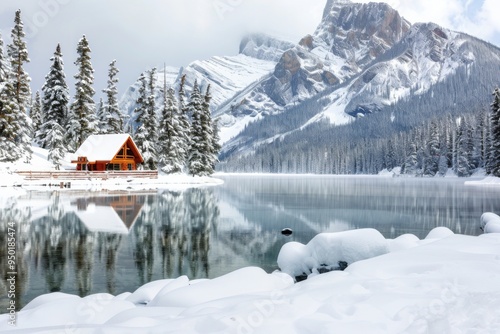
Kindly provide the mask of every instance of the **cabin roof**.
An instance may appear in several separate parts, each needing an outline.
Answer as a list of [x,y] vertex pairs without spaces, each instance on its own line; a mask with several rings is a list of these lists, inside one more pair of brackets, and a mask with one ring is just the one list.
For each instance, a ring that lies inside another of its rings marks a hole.
[[102,135],[92,135],[87,138],[75,153],[76,156],[83,157],[87,157],[88,161],[111,161],[117,154],[126,142],[130,139],[130,143],[132,143],[132,147],[140,160],[144,161],[138,149],[129,134],[104,134]]

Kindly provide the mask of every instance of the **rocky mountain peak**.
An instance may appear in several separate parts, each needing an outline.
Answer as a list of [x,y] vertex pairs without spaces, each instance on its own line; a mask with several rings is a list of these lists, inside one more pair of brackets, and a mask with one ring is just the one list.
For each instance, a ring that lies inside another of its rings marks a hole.
[[314,35],[315,42],[309,47],[321,46],[336,56],[350,61],[362,66],[382,54],[403,38],[411,27],[410,23],[402,17],[395,9],[384,3],[372,3],[362,4],[336,0],[328,2],[323,18]]

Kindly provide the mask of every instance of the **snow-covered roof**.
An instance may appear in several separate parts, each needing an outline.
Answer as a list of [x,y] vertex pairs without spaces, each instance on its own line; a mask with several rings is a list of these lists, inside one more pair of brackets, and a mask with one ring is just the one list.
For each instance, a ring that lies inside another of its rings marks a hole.
[[87,157],[88,161],[109,161],[113,159],[120,149],[125,143],[129,138],[133,141],[129,134],[106,134],[102,135],[93,135],[89,136],[75,153],[76,156]]

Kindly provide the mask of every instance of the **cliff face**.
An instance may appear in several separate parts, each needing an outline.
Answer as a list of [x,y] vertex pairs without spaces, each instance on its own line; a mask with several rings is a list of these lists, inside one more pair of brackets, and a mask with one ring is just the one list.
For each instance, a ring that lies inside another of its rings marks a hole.
[[363,70],[368,64],[388,51],[405,36],[411,27],[410,23],[401,17],[398,12],[386,4],[381,3],[355,4],[349,1],[329,1],[325,8],[323,17],[314,34],[306,36],[299,41],[298,45],[288,50],[280,57],[272,75],[263,85],[262,89],[270,100],[275,103],[277,111],[291,104],[305,100],[329,87],[345,82]]

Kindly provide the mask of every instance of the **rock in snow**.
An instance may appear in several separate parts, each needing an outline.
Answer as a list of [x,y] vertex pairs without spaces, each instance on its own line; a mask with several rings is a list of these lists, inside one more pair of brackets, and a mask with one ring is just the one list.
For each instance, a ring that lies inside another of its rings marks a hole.
[[16,327],[9,325],[8,314],[0,315],[0,331],[17,333],[273,333],[500,333],[500,284],[500,233],[485,234],[477,237],[451,234],[445,229],[440,228],[430,232],[425,241],[407,234],[393,240],[385,239],[376,231],[369,229],[318,235],[306,245],[294,242],[286,243],[280,254],[280,262],[296,268],[311,268],[315,265],[344,259],[351,261],[345,270],[310,276],[306,281],[294,284],[290,276],[279,271],[269,274],[258,268],[244,268],[215,279],[190,281],[187,277],[155,281],[144,285],[134,292],[114,296],[107,294],[96,294],[83,298],[61,293],[46,294],[35,299],[16,315]]

